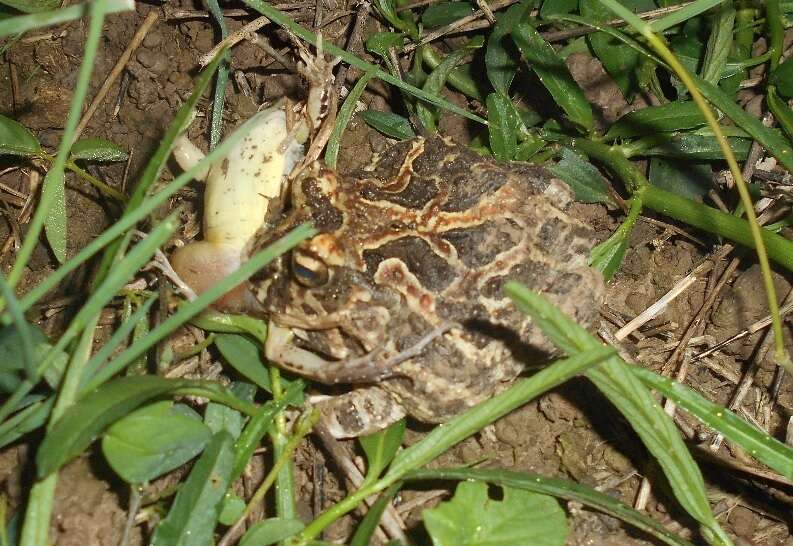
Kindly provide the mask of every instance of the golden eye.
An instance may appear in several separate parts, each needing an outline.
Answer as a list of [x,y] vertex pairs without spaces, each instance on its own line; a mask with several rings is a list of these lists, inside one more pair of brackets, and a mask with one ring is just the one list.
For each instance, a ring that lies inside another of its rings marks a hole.
[[328,269],[325,263],[313,254],[301,249],[295,249],[292,253],[291,266],[292,272],[295,279],[300,284],[309,288],[315,288],[324,285],[329,279]]

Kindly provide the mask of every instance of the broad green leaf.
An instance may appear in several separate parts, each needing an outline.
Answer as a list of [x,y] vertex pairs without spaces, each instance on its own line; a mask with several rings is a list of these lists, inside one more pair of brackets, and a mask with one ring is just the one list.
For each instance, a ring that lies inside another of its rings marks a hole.
[[152,404],[136,411],[117,421],[109,427],[102,440],[102,450],[109,464],[123,480],[131,484],[142,484],[182,465],[200,453],[209,441],[212,434],[209,428],[201,422],[200,418],[194,411],[186,412],[177,410],[172,401],[165,401]]
[[388,55],[388,51],[391,47],[400,52],[404,44],[404,33],[390,32],[379,32],[374,34],[367,39],[365,44],[367,50],[378,55],[384,59],[389,59]]
[[408,119],[390,112],[383,112],[372,110],[366,110],[360,114],[365,122],[375,129],[390,137],[401,140],[406,140],[416,136]]
[[[655,146],[640,151],[635,155],[647,157],[661,157],[678,159],[690,161],[701,161],[724,160],[723,153],[715,137],[710,135],[703,135],[692,133],[677,133],[668,135],[668,140]],[[745,160],[751,146],[751,140],[743,138],[728,137],[727,140],[738,161]]]
[[488,130],[490,147],[495,157],[502,161],[509,161],[515,158],[517,150],[519,117],[515,108],[509,98],[498,93],[490,93],[487,98],[486,102],[488,114]]
[[69,408],[45,437],[38,450],[36,460],[39,478],[46,476],[79,454],[109,425],[147,402],[181,387],[181,381],[147,375],[149,376],[132,376],[110,381]]
[[403,419],[382,430],[371,435],[360,437],[359,441],[366,455],[368,465],[367,470],[366,481],[372,481],[378,478],[391,461],[402,444],[406,423]]
[[230,490],[229,489],[224,497],[218,519],[219,523],[229,526],[233,525],[244,513],[246,506],[245,501]]
[[[67,239],[67,220],[65,190],[65,175],[62,170],[57,173],[51,170],[46,174],[44,182],[44,191],[51,191],[53,196],[52,201],[52,205],[48,213],[45,225],[45,230],[46,236],[54,255],[61,264],[66,261]],[[48,187],[53,187],[49,190]]]
[[13,119],[0,115],[0,155],[8,154],[6,155],[30,156],[35,155],[42,151],[41,147],[36,137],[25,127]]
[[540,17],[544,19],[554,15],[567,14],[575,11],[579,4],[578,0],[544,0],[540,9]]
[[221,334],[216,334],[215,343],[226,362],[244,377],[266,391],[271,393],[271,387],[269,373],[261,354],[260,347],[255,343],[245,336],[236,334]]
[[[209,428],[213,434],[225,429],[232,437],[236,441],[239,437],[243,427],[244,417],[240,412],[223,404],[211,402],[206,406],[204,414],[204,422]],[[230,389],[233,394],[241,399],[253,402],[257,389],[255,385],[245,382],[236,382],[231,385]]]
[[[629,97],[631,93],[637,86],[637,80],[636,69],[640,58],[638,53],[620,42],[613,37],[603,32],[595,32],[587,36],[587,40],[595,55],[608,73],[618,85],[624,96]],[[598,0],[580,0],[579,9],[582,16],[591,21],[599,23],[607,22],[614,17]]]
[[735,16],[735,10],[730,3],[725,3],[719,8],[717,16],[713,19],[704,59],[700,75],[703,79],[711,83],[717,84],[726,65],[727,59],[732,47]]
[[524,472],[520,472],[496,469],[470,468],[438,469],[421,469],[411,472],[405,476],[405,481],[450,480],[478,480],[515,489],[522,489],[536,493],[583,504],[643,530],[671,546],[693,546],[690,542],[666,529],[661,523],[608,495],[581,484],[568,480]]
[[36,13],[57,8],[60,4],[60,0],[0,0],[1,3],[23,12],[28,13]]
[[217,522],[223,498],[229,486],[233,460],[233,440],[227,432],[222,431],[214,435],[201,456],[194,466],[187,479],[181,486],[167,516],[160,522],[155,531],[151,542],[152,546],[211,546],[214,542],[213,532]]
[[568,530],[565,514],[554,497],[502,486],[503,500],[494,500],[489,497],[487,484],[479,481],[459,482],[452,500],[440,503],[436,508],[423,510],[423,520],[435,546],[511,546],[519,544],[530,544],[534,546],[564,546]]
[[248,315],[220,313],[210,309],[205,311],[200,315],[195,317],[190,321],[198,327],[211,332],[237,334],[246,334],[251,336],[258,342],[263,345],[266,341],[267,335],[267,323],[263,319]]
[[530,12],[531,7],[530,3],[520,3],[509,8],[502,14],[496,14],[497,21],[489,37],[485,54],[485,63],[488,78],[496,91],[504,96],[508,96],[510,87],[517,71],[518,65],[516,58],[515,46],[510,36],[516,24],[525,20]]
[[706,123],[704,117],[696,104],[690,101],[684,102],[671,102],[663,105],[644,108],[624,115],[611,126],[604,137],[604,141],[644,135],[652,135],[662,132],[678,131],[701,126]]
[[239,542],[239,546],[267,546],[286,539],[300,532],[305,526],[302,521],[297,519],[277,518],[266,519],[255,524],[248,530]]
[[[477,36],[468,41],[464,46],[451,52],[429,75],[422,88],[425,92],[435,95],[440,95],[442,90],[451,71],[473,51],[479,48],[484,44],[484,40],[481,36]],[[423,125],[428,131],[433,132],[436,130],[434,108],[423,102],[416,103],[416,112],[419,119]]]
[[697,199],[705,195],[712,186],[712,169],[709,163],[698,163],[687,161],[670,160],[656,157],[650,160],[649,182],[666,190],[690,199]]
[[72,159],[94,161],[107,162],[126,161],[129,156],[128,153],[119,146],[105,139],[96,137],[77,140],[72,147],[70,151]]
[[555,101],[567,116],[569,120],[587,132],[592,130],[594,123],[591,107],[587,101],[582,90],[573,79],[565,64],[550,45],[540,35],[530,23],[524,22],[517,25],[513,30],[511,35],[519,49],[523,58],[541,81]]
[[793,62],[788,58],[785,62],[781,63],[776,69],[772,71],[769,77],[769,84],[774,85],[782,98],[787,99],[793,97]]
[[614,204],[608,185],[598,170],[584,158],[566,146],[562,151],[562,159],[555,165],[548,167],[549,171],[566,182],[574,192],[577,201],[588,203],[605,203]]
[[445,2],[431,5],[426,8],[422,14],[421,20],[426,28],[433,28],[443,26],[454,22],[464,17],[471,15],[474,11],[471,3],[467,1],[454,1],[452,2]]

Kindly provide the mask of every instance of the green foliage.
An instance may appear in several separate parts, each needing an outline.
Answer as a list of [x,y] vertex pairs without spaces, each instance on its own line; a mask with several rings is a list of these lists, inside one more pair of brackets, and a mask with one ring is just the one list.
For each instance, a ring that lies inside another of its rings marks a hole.
[[248,530],[239,542],[239,546],[267,546],[278,542],[288,538],[301,531],[305,526],[299,519],[276,518],[266,519],[255,524]]
[[201,422],[200,416],[187,406],[174,404],[168,400],[144,407],[125,416],[109,427],[102,440],[102,450],[107,461],[120,477],[130,484],[142,484],[180,466],[201,452],[212,436],[210,429]]
[[408,119],[390,112],[383,112],[372,110],[366,110],[360,114],[365,122],[377,130],[390,137],[401,140],[405,140],[415,137],[415,133],[412,128]]
[[130,155],[127,152],[117,145],[105,139],[95,137],[81,139],[74,143],[70,151],[71,158],[75,160],[80,160],[106,162],[126,161]]
[[152,546],[209,546],[214,543],[214,529],[220,513],[223,499],[230,482],[233,458],[233,440],[226,431],[215,434],[179,490],[167,516],[157,526],[151,542]]
[[376,480],[382,473],[391,461],[402,444],[406,424],[404,419],[393,424],[387,428],[374,434],[359,438],[359,441],[366,455],[368,464],[365,481],[370,482]]
[[433,28],[447,25],[461,18],[471,15],[474,11],[471,3],[467,1],[454,1],[452,2],[444,2],[428,6],[422,13],[421,20],[425,27],[429,28]]
[[556,500],[548,496],[503,486],[503,500],[494,500],[489,497],[487,484],[477,481],[460,482],[452,499],[422,513],[424,522],[435,546],[509,546],[519,544],[530,544],[538,546],[561,546],[565,544],[568,531],[565,515]]
[[41,151],[41,147],[36,137],[29,130],[19,123],[12,119],[5,116],[0,115],[0,155],[35,156]]
[[577,201],[588,203],[602,203],[615,204],[609,190],[608,185],[600,173],[594,166],[572,150],[566,147],[562,151],[562,158],[557,164],[548,168],[552,173],[566,182],[574,192]]

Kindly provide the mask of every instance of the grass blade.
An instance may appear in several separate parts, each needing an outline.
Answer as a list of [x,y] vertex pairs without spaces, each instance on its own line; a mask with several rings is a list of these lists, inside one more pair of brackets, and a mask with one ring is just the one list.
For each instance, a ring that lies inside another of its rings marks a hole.
[[223,498],[229,486],[233,460],[233,439],[227,431],[216,433],[202,455],[179,490],[168,514],[157,527],[151,542],[152,546],[204,546],[212,544],[214,528],[218,518]]

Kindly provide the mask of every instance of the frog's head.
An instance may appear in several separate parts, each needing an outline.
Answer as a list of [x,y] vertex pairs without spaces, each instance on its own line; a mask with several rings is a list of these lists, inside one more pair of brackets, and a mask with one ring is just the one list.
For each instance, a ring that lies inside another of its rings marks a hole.
[[294,182],[290,199],[291,214],[273,233],[282,232],[301,222],[311,221],[320,232],[281,257],[275,265],[259,275],[257,299],[261,302],[273,322],[280,326],[294,328],[303,345],[309,350],[337,359],[359,356],[387,345],[391,332],[389,325],[400,311],[401,296],[397,293],[376,283],[361,260],[357,241],[349,239],[344,220],[351,210],[338,201],[349,198],[348,193],[340,188],[340,179],[334,171],[316,168]]

